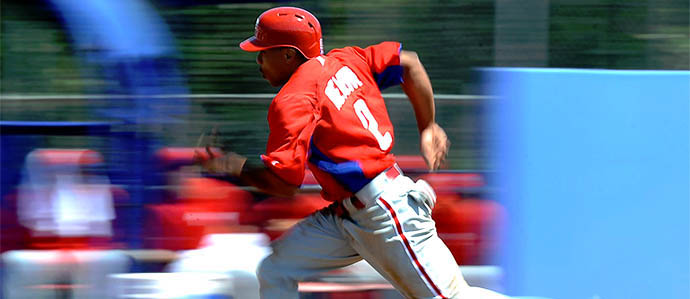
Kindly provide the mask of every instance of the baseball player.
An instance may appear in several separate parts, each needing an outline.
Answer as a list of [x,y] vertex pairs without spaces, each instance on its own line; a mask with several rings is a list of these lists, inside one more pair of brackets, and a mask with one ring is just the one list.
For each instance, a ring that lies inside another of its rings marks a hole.
[[445,131],[436,123],[432,86],[423,66],[414,52],[403,50],[399,42],[385,42],[364,48],[352,47],[335,49],[324,55],[319,21],[309,12],[295,7],[277,7],[266,11],[258,17],[254,35],[241,43],[240,47],[246,51],[258,52],[257,61],[263,76],[272,86],[283,86],[271,103],[268,113],[269,135],[265,154],[255,158],[229,153],[200,162],[208,171],[231,175],[268,193],[290,196],[295,194],[303,179],[307,164],[321,185],[323,198],[333,202],[329,207],[310,215],[272,244],[273,253],[262,261],[257,271],[262,298],[298,298],[297,282],[317,273],[343,267],[364,259],[407,298],[506,298],[497,293],[468,286],[450,252],[438,236],[431,215],[436,199],[433,189],[423,180],[415,182],[401,172],[391,151],[394,141],[394,133],[381,92],[384,88],[400,84],[413,106],[420,134],[421,152],[431,170],[437,169],[445,159],[449,145]]

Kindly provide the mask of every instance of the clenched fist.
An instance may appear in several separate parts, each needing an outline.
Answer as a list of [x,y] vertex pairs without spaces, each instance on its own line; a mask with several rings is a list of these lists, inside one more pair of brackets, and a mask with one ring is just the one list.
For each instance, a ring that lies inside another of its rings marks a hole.
[[227,175],[235,177],[239,177],[247,157],[245,157],[232,152],[221,154],[214,153],[206,146],[206,154],[196,150],[194,160],[198,164],[206,171],[210,173],[223,175]]
[[436,123],[432,123],[421,132],[420,137],[420,142],[421,152],[430,170],[437,170],[445,160],[450,146],[450,143],[444,130]]

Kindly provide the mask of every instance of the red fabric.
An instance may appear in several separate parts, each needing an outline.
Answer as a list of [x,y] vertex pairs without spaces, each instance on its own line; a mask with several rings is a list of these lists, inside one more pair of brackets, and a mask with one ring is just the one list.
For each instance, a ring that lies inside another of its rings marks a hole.
[[[261,156],[265,164],[275,173],[286,181],[299,186],[303,181],[307,159],[311,143],[332,162],[337,163],[352,161],[360,168],[365,177],[371,178],[392,165],[395,160],[390,151],[393,146],[393,129],[377,82],[374,76],[374,72],[383,72],[388,67],[400,66],[400,44],[396,42],[386,42],[365,48],[351,47],[334,50],[325,55],[310,60],[302,65],[275,97],[268,111],[268,120],[270,131],[265,154]],[[325,171],[317,169],[316,165],[309,163],[310,168],[324,189],[323,196],[329,200],[339,200],[347,197],[351,194],[331,175]],[[361,103],[357,110],[354,103],[362,99],[377,125],[375,130],[371,128],[372,121],[362,119]],[[380,142],[385,138],[375,137],[373,130],[385,137],[389,133],[391,140],[390,144]],[[335,94],[343,97],[340,103]],[[341,73],[346,66],[347,70]]]

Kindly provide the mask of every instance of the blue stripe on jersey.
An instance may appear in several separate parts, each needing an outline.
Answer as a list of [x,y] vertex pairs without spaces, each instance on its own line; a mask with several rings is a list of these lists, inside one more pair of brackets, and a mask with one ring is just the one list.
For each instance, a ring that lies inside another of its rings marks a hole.
[[402,66],[398,65],[388,66],[383,72],[379,73],[374,73],[373,76],[380,90],[382,90],[391,86],[397,85],[403,82],[402,73],[403,75],[403,70]]
[[348,190],[354,193],[354,192],[358,191],[372,180],[365,177],[360,165],[358,161],[351,161],[336,163],[316,148],[312,140],[310,147],[310,151],[309,162],[317,166],[321,170],[331,175],[337,181]]

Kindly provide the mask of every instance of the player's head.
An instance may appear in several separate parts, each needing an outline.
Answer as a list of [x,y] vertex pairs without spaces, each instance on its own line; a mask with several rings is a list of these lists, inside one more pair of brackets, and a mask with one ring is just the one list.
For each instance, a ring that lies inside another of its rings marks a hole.
[[264,79],[265,79],[273,86],[280,86],[286,83],[301,64],[307,59],[294,48],[290,47],[277,47],[259,51],[256,60],[260,67],[260,71]]
[[243,50],[252,52],[281,47],[290,47],[295,49],[305,57],[309,59],[316,57],[323,54],[322,37],[320,23],[316,17],[304,9],[293,7],[275,7],[264,12],[257,18],[255,28],[255,35],[240,43],[240,46]]
[[257,62],[260,66],[260,70],[264,78],[273,86],[280,86],[286,82],[299,65],[308,59],[316,57],[323,53],[322,46],[321,28],[319,22],[312,14],[305,10],[293,7],[278,7],[267,10],[257,18],[255,29],[255,35],[240,43],[240,48],[246,51],[259,52],[257,56]]

